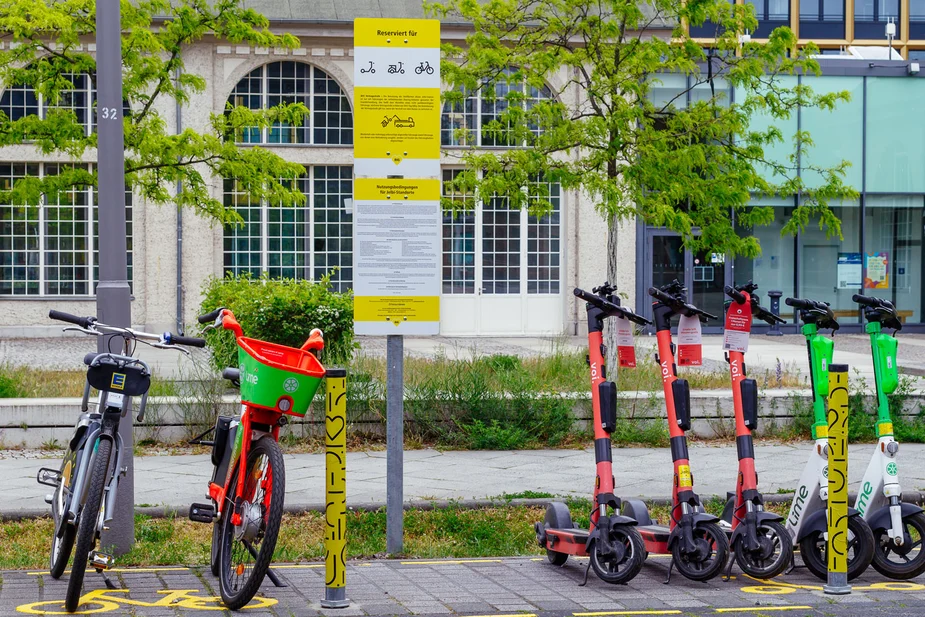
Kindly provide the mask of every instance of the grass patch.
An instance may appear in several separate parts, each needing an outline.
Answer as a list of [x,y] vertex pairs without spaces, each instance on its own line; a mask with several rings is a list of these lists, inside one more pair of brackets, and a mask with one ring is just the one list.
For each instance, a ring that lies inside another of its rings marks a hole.
[[[55,398],[82,397],[87,376],[85,371],[72,371],[48,370],[4,364],[0,364],[0,398]],[[154,375],[149,393],[150,396],[174,396],[177,392],[173,381],[160,379]],[[91,395],[97,395],[95,389]]]
[[[544,507],[511,506],[471,509],[453,506],[443,509],[406,511],[404,521],[404,558],[475,558],[543,554],[535,542],[533,523],[544,519]],[[135,522],[136,543],[132,551],[117,560],[118,566],[181,565],[208,565],[211,531],[209,526],[182,518],[153,518],[136,513]],[[0,555],[0,569],[46,569],[53,525],[49,517],[17,521],[0,521],[0,537],[5,550]],[[322,512],[284,516],[274,561],[281,562],[320,561],[324,555],[323,538],[325,523]],[[375,512],[348,512],[348,553],[350,558],[384,557],[386,542],[386,513],[383,509]],[[569,506],[574,524],[587,528],[592,504],[587,498],[570,498],[565,500]],[[668,522],[668,506],[651,506],[650,515],[662,524]],[[723,505],[722,499],[709,499],[704,504],[708,512],[719,515]],[[768,504],[767,509],[785,515],[790,504]],[[501,496],[506,499],[531,496],[550,497],[548,493],[530,493]]]

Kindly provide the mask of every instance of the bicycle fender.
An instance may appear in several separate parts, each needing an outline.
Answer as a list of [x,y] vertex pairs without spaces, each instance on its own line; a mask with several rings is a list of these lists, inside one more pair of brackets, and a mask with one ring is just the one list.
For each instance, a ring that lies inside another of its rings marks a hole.
[[[872,531],[889,529],[892,525],[889,505],[882,507],[872,514],[870,518],[867,522]],[[899,504],[901,508],[901,516],[904,518],[924,511],[923,509],[912,504],[903,502]]]
[[[820,532],[825,533],[828,528],[825,507],[815,512],[808,517],[805,522],[799,536],[795,541],[800,542],[812,532]],[[848,517],[860,516],[860,513],[855,509],[849,506],[848,511]]]
[[[784,517],[775,513],[766,511],[754,512],[755,516],[756,528],[766,521],[773,522],[782,522]],[[745,522],[740,522],[734,530],[730,539],[730,546],[734,546],[735,541],[746,532],[747,526]]]

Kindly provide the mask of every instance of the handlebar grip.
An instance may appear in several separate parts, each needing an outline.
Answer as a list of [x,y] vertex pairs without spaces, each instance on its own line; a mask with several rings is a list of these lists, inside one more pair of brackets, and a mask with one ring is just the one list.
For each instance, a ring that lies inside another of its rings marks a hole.
[[238,368],[226,367],[222,372],[222,378],[229,381],[240,381],[240,371]]
[[166,332],[164,335],[164,339],[167,344],[174,345],[181,345],[202,348],[206,347],[206,340],[198,337],[188,337]]
[[699,314],[708,319],[716,320],[720,319],[717,316],[698,309]]
[[879,300],[875,298],[861,295],[855,293],[852,297],[853,301],[859,304],[872,307],[876,307],[880,304]]
[[595,294],[593,294],[579,288],[574,288],[573,292],[575,296],[599,307],[602,305],[603,299]]
[[67,313],[55,310],[49,310],[49,318],[74,324],[86,329],[90,327],[96,321],[96,317],[89,316],[87,317],[81,317]]
[[789,297],[784,300],[786,305],[800,309],[807,309],[812,308],[814,303],[809,300],[805,300],[797,298],[791,298]]
[[655,299],[665,304],[674,304],[678,302],[678,300],[672,296],[654,287],[650,287],[648,290],[648,294]]
[[739,304],[744,304],[746,300],[744,295],[733,287],[726,285],[724,289],[725,294],[732,298]]
[[201,324],[205,324],[209,323],[214,322],[224,309],[224,307],[220,307],[209,313],[202,315],[198,316],[198,322]]

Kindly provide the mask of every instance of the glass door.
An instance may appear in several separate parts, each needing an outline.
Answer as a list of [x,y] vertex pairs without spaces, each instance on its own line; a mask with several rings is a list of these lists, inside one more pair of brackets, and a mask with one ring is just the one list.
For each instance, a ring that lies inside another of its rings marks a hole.
[[689,258],[692,258],[691,279],[688,284],[690,302],[699,308],[718,317],[718,320],[708,320],[704,326],[723,326],[722,320],[725,297],[724,291],[725,279],[725,254],[704,252],[695,254],[688,253]]

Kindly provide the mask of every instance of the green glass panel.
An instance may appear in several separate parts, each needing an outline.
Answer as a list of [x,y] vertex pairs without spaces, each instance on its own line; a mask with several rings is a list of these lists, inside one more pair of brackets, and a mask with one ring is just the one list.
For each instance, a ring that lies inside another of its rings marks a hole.
[[[775,126],[780,130],[783,141],[771,144],[764,148],[764,159],[789,168],[793,166],[790,157],[794,152],[793,138],[797,130],[797,114],[795,110],[791,112],[789,118],[774,118],[772,114],[766,109],[757,111],[752,115],[749,128],[751,132],[764,132],[771,126]],[[758,169],[769,182],[779,183],[795,173],[795,170],[786,171],[787,175],[777,174],[771,166],[758,164]],[[749,96],[764,95],[763,91],[755,92],[749,92],[740,87],[735,89],[734,95],[736,104],[743,104]],[[794,88],[797,84],[797,77],[783,76],[777,78],[776,83],[778,88]]]
[[844,182],[860,191],[862,184],[863,109],[863,77],[808,77],[802,82],[813,89],[814,93],[823,94],[845,91],[849,92],[851,98],[849,102],[838,102],[832,111],[816,108],[803,108],[801,122],[802,129],[809,133],[814,145],[808,147],[805,162],[801,162],[802,176],[809,187],[819,187],[823,176],[807,167],[832,168],[845,159],[852,164],[845,172]]
[[922,80],[910,77],[870,77],[867,84],[867,181],[866,190],[870,192],[925,192],[925,121],[925,95]]

